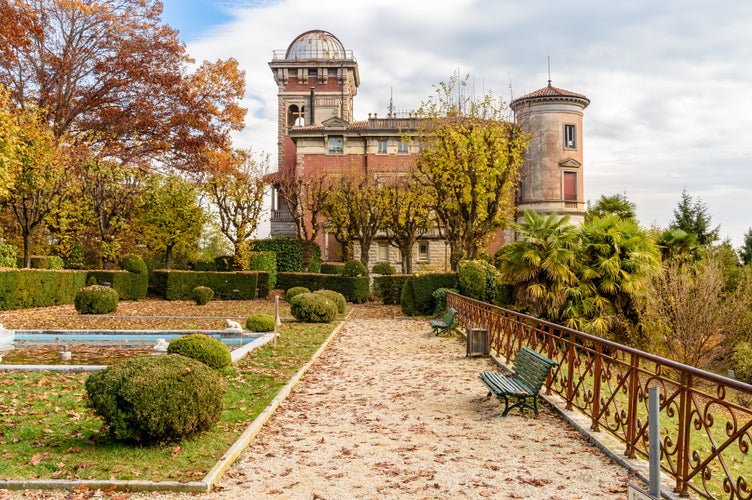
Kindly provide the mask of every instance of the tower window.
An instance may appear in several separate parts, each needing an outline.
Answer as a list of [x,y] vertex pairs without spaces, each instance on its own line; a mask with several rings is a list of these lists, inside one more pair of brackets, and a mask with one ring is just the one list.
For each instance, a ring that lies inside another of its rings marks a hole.
[[398,147],[397,152],[400,154],[407,154],[409,150],[409,143],[406,141],[401,141],[399,142],[398,143]]
[[343,136],[331,136],[328,138],[329,154],[343,154]]
[[308,72],[310,78],[316,78],[318,74],[318,73],[317,69],[309,69]]
[[563,172],[563,185],[564,201],[578,201],[577,192],[577,172]]
[[387,140],[378,140],[378,147],[377,152],[380,154],[386,154],[387,152]]
[[564,126],[564,147],[567,149],[576,149],[577,145],[577,136],[576,125],[566,124]]

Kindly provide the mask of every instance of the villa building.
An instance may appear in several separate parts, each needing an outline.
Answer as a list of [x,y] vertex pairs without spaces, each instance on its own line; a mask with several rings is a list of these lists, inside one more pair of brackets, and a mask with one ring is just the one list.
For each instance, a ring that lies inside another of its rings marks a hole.
[[[358,169],[365,174],[377,177],[408,171],[418,156],[419,117],[390,112],[384,117],[369,113],[367,120],[355,121],[353,114],[353,103],[360,81],[357,61],[335,36],[325,31],[313,30],[299,35],[286,50],[274,51],[270,66],[278,87],[278,173],[298,176],[322,170],[331,171]],[[510,104],[517,122],[533,135],[525,154],[517,200],[517,219],[528,209],[544,213],[570,214],[574,222],[584,220],[582,112],[590,102],[585,96],[553,87],[549,81],[548,86],[514,100]],[[434,229],[422,236],[414,249],[413,262],[434,269],[447,269],[447,246]],[[272,196],[271,235],[297,236],[290,210],[275,192]],[[378,239],[370,250],[370,264],[389,262],[399,269],[401,260],[397,249],[388,245],[386,239]],[[322,259],[329,261],[340,261],[340,246],[331,233],[323,231],[318,242],[322,250]],[[494,240],[492,251],[515,235],[500,232]]]

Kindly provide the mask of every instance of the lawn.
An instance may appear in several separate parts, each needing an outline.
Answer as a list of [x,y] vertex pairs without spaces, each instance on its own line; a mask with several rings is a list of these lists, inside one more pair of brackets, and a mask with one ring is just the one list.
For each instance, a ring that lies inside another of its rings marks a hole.
[[[91,479],[196,481],[201,479],[300,367],[307,363],[338,323],[310,324],[286,322],[280,327],[280,337],[275,348],[271,343],[257,349],[223,375],[226,391],[221,421],[212,430],[193,439],[151,447],[131,446],[113,442],[101,429],[102,423],[87,406],[84,384],[87,374],[75,373],[38,373],[0,372],[0,474],[2,479]],[[4,313],[0,320],[9,329],[27,328],[83,329],[85,324],[96,324],[98,328],[133,328],[132,317],[144,317],[145,328],[196,329],[193,317],[204,315],[211,321],[245,317],[250,312],[273,312],[273,301],[219,301],[200,306],[185,302],[148,301],[122,302],[116,315],[96,321],[92,318],[79,316],[67,306]]]

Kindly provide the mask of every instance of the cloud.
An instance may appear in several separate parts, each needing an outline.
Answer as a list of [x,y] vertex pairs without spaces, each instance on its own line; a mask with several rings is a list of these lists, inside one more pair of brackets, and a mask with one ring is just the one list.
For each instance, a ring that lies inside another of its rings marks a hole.
[[274,2],[223,2],[225,19],[188,42],[189,52],[199,60],[235,57],[247,73],[247,129],[237,136],[238,144],[276,154],[277,89],[268,66],[273,50],[286,48],[297,35],[312,28],[333,32],[358,59],[361,83],[355,103],[356,118],[364,119],[369,112],[385,113],[391,91],[398,109],[415,109],[431,94],[433,84],[447,80],[456,71],[472,74],[477,92],[489,91],[510,100],[510,78],[515,98],[544,86],[549,77],[547,59],[550,55],[553,85],[585,94],[592,100],[584,117],[585,179],[587,199],[624,192],[636,204],[642,224],[668,225],[683,188],[707,203],[715,224],[739,246],[750,223],[744,213],[752,196],[752,100],[747,96],[752,83],[752,66],[748,65],[752,40],[752,3],[720,0],[711,5],[699,0],[600,2],[463,0],[439,4],[433,1],[363,0],[356,2],[341,0],[289,0]]

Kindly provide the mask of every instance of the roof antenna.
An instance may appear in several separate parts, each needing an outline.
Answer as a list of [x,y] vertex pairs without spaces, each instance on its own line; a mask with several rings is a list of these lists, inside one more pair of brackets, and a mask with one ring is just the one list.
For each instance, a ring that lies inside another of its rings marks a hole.
[[548,86],[551,87],[551,67],[550,60],[550,56],[551,55],[547,56],[548,62]]
[[511,71],[508,71],[509,86],[510,98],[510,102],[514,100],[513,89],[511,75]]
[[393,118],[394,114],[393,93],[393,87],[390,87],[390,99],[388,109],[388,116]]

